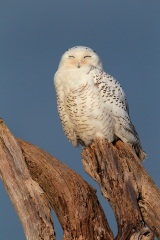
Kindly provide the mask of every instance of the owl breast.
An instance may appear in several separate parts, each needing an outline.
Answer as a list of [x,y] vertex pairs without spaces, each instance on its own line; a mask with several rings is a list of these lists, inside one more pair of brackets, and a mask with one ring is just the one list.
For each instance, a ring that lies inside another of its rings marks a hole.
[[102,100],[97,88],[95,87],[93,82],[88,81],[78,86],[79,87],[72,88],[67,92],[66,97],[66,110],[72,123],[74,129],[73,130],[76,134],[78,142],[83,143],[86,145],[90,144],[96,137],[105,137],[108,141],[112,142],[114,139],[114,121],[111,116],[110,111],[106,109],[106,103]]

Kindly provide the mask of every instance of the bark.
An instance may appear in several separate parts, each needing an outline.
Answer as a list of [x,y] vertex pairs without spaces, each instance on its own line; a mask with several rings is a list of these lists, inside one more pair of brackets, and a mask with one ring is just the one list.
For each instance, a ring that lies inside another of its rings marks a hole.
[[[91,146],[83,150],[82,155],[84,167],[87,173],[97,181],[100,186],[102,194],[109,202],[115,214],[118,226],[118,234],[116,239],[153,239],[153,234],[160,238],[160,193],[158,189],[143,167],[142,164],[136,155],[134,151],[129,145],[125,144],[120,141],[116,142],[115,147],[113,144],[101,139],[97,139]],[[147,224],[151,231],[145,227],[145,223]]]

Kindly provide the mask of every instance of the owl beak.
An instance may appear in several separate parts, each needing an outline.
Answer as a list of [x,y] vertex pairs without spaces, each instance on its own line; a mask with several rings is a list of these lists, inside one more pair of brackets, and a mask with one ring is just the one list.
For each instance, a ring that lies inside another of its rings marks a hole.
[[80,68],[81,66],[80,62],[78,62],[77,67]]

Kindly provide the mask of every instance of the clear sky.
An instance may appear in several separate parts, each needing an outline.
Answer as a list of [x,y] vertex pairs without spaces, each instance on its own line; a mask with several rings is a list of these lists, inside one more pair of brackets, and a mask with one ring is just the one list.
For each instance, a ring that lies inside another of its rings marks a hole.
[[[61,56],[66,49],[78,45],[83,45],[93,48],[101,57],[105,70],[116,78],[121,84],[126,93],[129,104],[131,118],[139,134],[143,147],[148,154],[148,158],[144,163],[145,168],[160,188],[160,161],[159,156],[160,130],[159,126],[160,110],[160,21],[160,0],[154,0],[86,0],[33,0],[0,0],[0,115],[15,136],[30,142],[49,152],[81,175],[93,186],[98,189],[97,184],[84,172],[81,160],[81,148],[76,149],[68,141],[64,135],[57,111],[55,91],[53,84],[53,76],[57,68]],[[1,181],[0,184],[0,240],[14,239],[19,240],[25,239],[21,225]],[[98,190],[98,195],[114,233],[116,233],[116,224],[111,209]],[[61,240],[62,232],[54,216],[57,238]]]

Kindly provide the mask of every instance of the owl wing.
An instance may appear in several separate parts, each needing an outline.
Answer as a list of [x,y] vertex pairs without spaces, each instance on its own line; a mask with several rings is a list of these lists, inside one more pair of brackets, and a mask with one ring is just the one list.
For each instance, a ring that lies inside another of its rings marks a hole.
[[122,88],[117,80],[113,77],[102,70],[95,68],[93,70],[93,75],[95,86],[100,89],[99,90],[102,97],[103,98],[104,98],[107,103],[108,107],[110,107],[112,110],[113,114],[118,116],[120,114],[124,115],[124,113],[128,113],[126,114],[129,115],[129,110],[128,105],[125,94]]
[[134,126],[131,121],[129,116],[129,112],[128,105],[125,94],[122,88],[117,80],[110,75],[106,73],[102,70],[96,68],[94,69],[93,70],[93,77],[95,85],[99,90],[101,96],[102,102],[105,102],[106,106],[106,108],[110,113],[113,117],[115,121],[115,135],[121,139],[125,142],[131,143],[137,141],[139,142],[139,138]]
[[54,83],[56,91],[57,100],[57,104],[59,116],[62,123],[62,126],[65,134],[70,142],[75,146],[77,146],[77,137],[74,131],[74,128],[67,110],[66,104],[64,87],[60,78],[63,78],[63,76],[57,72],[54,77]]

